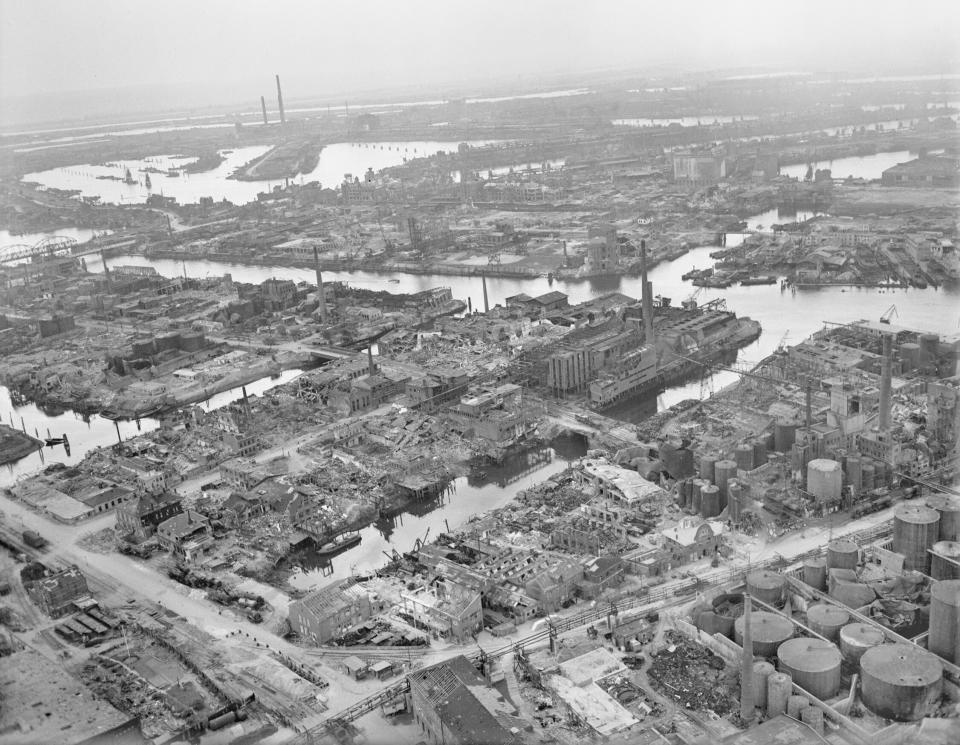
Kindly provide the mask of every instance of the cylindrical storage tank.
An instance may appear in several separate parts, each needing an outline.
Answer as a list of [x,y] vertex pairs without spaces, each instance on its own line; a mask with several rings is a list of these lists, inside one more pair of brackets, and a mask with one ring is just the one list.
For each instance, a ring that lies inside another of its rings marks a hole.
[[733,460],[719,460],[714,467],[714,482],[720,491],[721,499],[721,504],[725,505],[727,493],[726,489],[728,481],[737,477],[737,463]]
[[829,603],[816,603],[807,608],[807,624],[810,629],[833,642],[838,642],[839,634],[842,627],[849,623],[850,619],[849,613]]
[[679,448],[675,454],[676,462],[675,464],[676,474],[685,477],[696,474],[696,470],[694,466],[694,457],[691,450],[684,448]]
[[686,504],[687,481],[679,481],[676,485],[677,492],[676,493],[676,504],[682,509]]
[[859,556],[859,546],[851,539],[836,539],[828,543],[826,565],[827,569],[846,569],[855,570],[858,564]]
[[809,701],[805,696],[795,694],[789,697],[787,703],[787,715],[799,721],[803,710],[810,706]]
[[701,507],[700,514],[705,518],[710,518],[715,517],[721,513],[719,488],[712,484],[701,488]]
[[176,349],[178,349],[180,344],[180,334],[177,332],[171,332],[161,335],[156,338],[156,348],[158,352]]
[[902,504],[895,510],[894,519],[893,551],[905,557],[904,568],[929,574],[930,562],[928,551],[937,541],[939,536],[939,513],[931,508],[914,504]]
[[802,570],[803,574],[803,581],[809,586],[822,591],[826,589],[826,579],[827,573],[826,564],[826,560],[818,558],[810,559],[804,561]]
[[783,453],[789,452],[796,440],[796,434],[797,424],[790,422],[776,422],[774,432],[774,447],[776,451]]
[[[790,620],[778,614],[762,611],[752,611],[751,616],[751,634],[753,642],[753,652],[755,656],[764,657],[773,657],[781,644],[792,637],[794,629]],[[743,646],[743,615],[735,619],[734,630],[734,639],[739,645]]]
[[790,673],[793,682],[820,700],[827,700],[836,695],[840,685],[842,660],[840,652],[835,644],[814,638],[799,637],[790,640],[781,645],[777,653],[779,671]]
[[903,644],[886,644],[868,649],[860,659],[861,679],[861,695],[865,706],[872,712],[882,717],[899,721],[915,721],[921,719],[938,705],[942,690],[943,666],[935,656],[913,645]]
[[811,705],[804,708],[801,713],[801,721],[808,726],[817,734],[822,737],[824,733],[824,711],[817,707]]
[[836,460],[822,459],[814,459],[807,464],[807,492],[818,498],[833,501],[840,500],[842,485],[842,473],[840,464]]
[[739,520],[743,507],[743,500],[744,498],[743,491],[739,484],[732,481],[728,483],[728,501],[729,515],[730,519],[734,521]]
[[659,459],[663,465],[664,469],[674,478],[678,478],[679,474],[675,471],[676,463],[676,450],[679,449],[679,443],[673,443],[668,441],[661,444],[659,448]]
[[792,679],[789,674],[782,672],[776,672],[769,675],[767,682],[767,717],[772,718],[781,714],[785,714],[789,698],[792,694]]
[[931,591],[929,636],[927,646],[930,651],[955,664],[960,663],[960,580],[942,580],[933,585]]
[[918,367],[920,362],[920,346],[915,343],[904,343],[899,346],[899,354],[902,372],[906,373]]
[[729,638],[731,636],[733,628],[733,619],[728,617],[719,615],[713,611],[704,611],[697,615],[697,628],[711,635],[719,633]]
[[926,506],[937,511],[940,517],[938,540],[943,541],[960,541],[960,498],[952,495],[942,494],[928,496],[925,500]]
[[738,470],[751,471],[754,466],[754,457],[753,446],[750,444],[738,446],[735,450],[733,459],[736,464]]
[[775,668],[770,662],[763,660],[758,660],[753,663],[753,681],[755,697],[755,705],[757,709],[765,710],[767,699],[767,689],[769,676],[775,672]]
[[766,438],[757,438],[752,442],[753,452],[753,467],[756,468],[766,464],[767,460],[767,445]]
[[846,464],[846,477],[848,485],[854,487],[855,494],[861,494],[861,458],[858,456],[848,456]]
[[870,491],[875,488],[875,468],[872,462],[863,461],[861,468],[861,493],[865,493]]
[[928,333],[920,335],[919,339],[920,355],[920,361],[923,366],[934,363],[938,356],[939,340],[938,334]]
[[933,579],[942,580],[960,579],[960,542],[952,541],[939,541],[931,548],[931,571],[930,575]]
[[772,605],[779,604],[783,598],[786,579],[782,574],[767,570],[757,570],[746,574],[746,589],[753,598]]
[[866,651],[885,642],[885,635],[881,630],[872,625],[860,622],[847,624],[841,629],[839,635],[841,655],[851,664],[859,664],[860,659]]
[[717,460],[715,457],[709,456],[704,456],[700,458],[699,469],[699,477],[712,483],[714,478],[714,467]]
[[188,352],[193,352],[198,351],[206,345],[205,335],[201,332],[189,332],[181,335],[181,350]]
[[700,514],[702,507],[702,489],[705,482],[699,479],[694,481],[691,500],[688,506],[694,514]]

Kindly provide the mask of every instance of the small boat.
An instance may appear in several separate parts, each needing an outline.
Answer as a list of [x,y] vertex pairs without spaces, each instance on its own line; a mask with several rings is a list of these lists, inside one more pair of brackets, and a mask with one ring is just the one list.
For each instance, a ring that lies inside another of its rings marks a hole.
[[335,554],[357,545],[361,542],[361,536],[359,532],[343,534],[337,536],[330,541],[317,548],[315,552],[321,556],[327,556]]

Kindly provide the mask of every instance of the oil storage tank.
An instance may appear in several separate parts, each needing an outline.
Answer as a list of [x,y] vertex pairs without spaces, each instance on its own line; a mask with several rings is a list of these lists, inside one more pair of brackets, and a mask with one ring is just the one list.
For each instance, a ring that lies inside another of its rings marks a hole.
[[876,592],[868,585],[861,582],[855,571],[842,569],[831,569],[828,573],[828,592],[831,597],[850,608],[861,608],[876,600]]
[[828,570],[833,569],[846,569],[853,570],[857,568],[859,557],[859,546],[853,541],[849,539],[836,539],[828,543],[826,566]]
[[786,584],[786,578],[781,574],[767,570],[756,570],[747,574],[746,579],[747,590],[752,597],[756,599],[771,605],[777,605],[782,601]]
[[861,677],[861,693],[864,704],[872,712],[880,716],[898,721],[915,721],[922,718],[938,704],[942,691],[943,666],[935,656],[913,645],[903,644],[886,644],[868,649],[860,659]]
[[939,541],[931,548],[931,571],[930,575],[933,579],[942,580],[960,579],[960,542],[952,541]]
[[711,456],[704,456],[700,458],[699,467],[699,477],[708,481],[709,482],[713,482],[714,476],[714,470],[717,459]]
[[915,343],[904,343],[899,346],[899,355],[901,363],[901,370],[904,374],[920,366],[920,346]]
[[777,653],[779,670],[790,674],[794,682],[808,692],[821,700],[826,700],[835,696],[840,687],[842,658],[839,650],[835,644],[814,638],[799,637],[790,640],[781,645]]
[[931,588],[930,617],[928,648],[931,652],[955,664],[960,663],[960,579],[938,581]]
[[790,674],[783,672],[776,672],[769,675],[767,682],[767,717],[772,718],[780,714],[786,714],[787,703],[792,692],[792,680]]
[[845,469],[847,484],[853,487],[856,494],[861,494],[861,465],[862,467],[861,457],[852,455],[847,457]]
[[727,485],[730,480],[737,478],[737,463],[733,460],[719,460],[714,467],[714,482],[719,489],[721,501],[721,509],[726,505],[727,493]]
[[776,451],[783,453],[788,453],[796,440],[796,434],[797,424],[793,422],[779,421],[775,424],[774,435],[774,447]]
[[960,541],[960,498],[952,495],[942,494],[928,496],[925,500],[926,506],[937,511],[940,517],[938,536],[939,541]]
[[938,355],[939,343],[939,338],[938,334],[932,333],[925,333],[920,335],[919,339],[920,355],[920,363],[925,366],[935,363]]
[[[762,657],[773,657],[781,644],[793,636],[793,625],[790,620],[778,614],[762,611],[752,611],[751,616],[751,634],[753,642],[753,654]],[[734,629],[735,641],[742,646],[743,642],[743,615],[735,620]]]
[[850,617],[848,612],[829,603],[818,603],[810,606],[807,610],[807,624],[810,629],[833,642],[838,642],[840,630],[849,622]]
[[822,591],[826,589],[826,579],[827,573],[826,564],[826,560],[821,558],[812,558],[803,561],[802,573],[803,581],[809,586]]
[[701,507],[700,514],[705,518],[710,518],[715,517],[721,513],[721,504],[720,491],[717,486],[711,484],[701,488]]
[[928,551],[939,538],[939,512],[923,505],[903,504],[895,510],[894,520],[893,551],[905,557],[904,568],[929,574],[930,562]]
[[774,666],[769,662],[765,660],[758,660],[753,663],[753,675],[755,699],[755,707],[762,710],[766,707],[767,697],[768,678],[775,672]]
[[884,644],[885,636],[881,630],[870,624],[857,622],[845,625],[840,631],[839,636],[841,653],[845,659],[852,664],[859,664],[861,658],[866,651],[874,647]]
[[734,460],[738,470],[749,471],[753,469],[754,465],[754,453],[752,444],[746,444],[737,447],[734,452]]
[[825,459],[813,459],[807,465],[807,491],[818,499],[830,501],[840,500],[842,484],[842,471],[840,463],[835,460]]

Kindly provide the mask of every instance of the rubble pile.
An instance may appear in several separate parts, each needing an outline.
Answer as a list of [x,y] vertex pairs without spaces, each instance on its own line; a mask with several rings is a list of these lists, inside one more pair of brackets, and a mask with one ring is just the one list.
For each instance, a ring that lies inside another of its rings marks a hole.
[[691,641],[680,633],[670,630],[665,636],[668,646],[653,655],[648,675],[657,690],[675,700],[688,709],[713,711],[722,717],[736,709],[735,682],[729,673],[725,672],[724,660],[701,645]]

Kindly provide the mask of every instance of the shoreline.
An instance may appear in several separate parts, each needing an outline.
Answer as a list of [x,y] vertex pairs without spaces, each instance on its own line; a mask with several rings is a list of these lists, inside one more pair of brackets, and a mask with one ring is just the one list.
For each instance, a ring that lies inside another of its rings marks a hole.
[[13,428],[5,424],[0,423],[0,466],[14,463],[43,447],[44,442],[19,430]]

